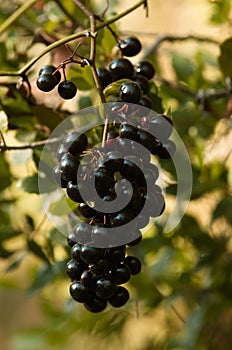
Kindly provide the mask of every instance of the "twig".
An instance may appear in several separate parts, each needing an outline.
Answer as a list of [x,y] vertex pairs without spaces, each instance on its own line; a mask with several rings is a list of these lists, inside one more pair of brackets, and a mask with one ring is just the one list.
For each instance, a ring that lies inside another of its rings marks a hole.
[[149,56],[155,53],[158,49],[161,44],[166,41],[171,42],[181,41],[192,40],[202,42],[207,42],[213,44],[219,44],[219,42],[214,39],[202,36],[192,35],[176,36],[167,34],[163,34],[161,35],[157,35],[156,39],[155,40],[144,52],[143,56],[144,58]]
[[[64,45],[67,43],[75,40],[82,37],[86,37],[86,31],[80,31],[82,32],[75,33],[71,35],[61,39],[51,44],[37,56],[32,59],[18,71],[8,72],[1,72],[0,70],[0,76],[20,76],[24,75],[28,71],[29,71],[36,62],[48,53],[53,50],[60,46]],[[132,12],[139,7],[144,4],[144,0],[140,0],[134,5],[133,6],[117,15],[116,15],[100,24],[96,26],[95,31],[97,32],[102,29],[122,18]]]
[[62,2],[59,0],[55,0],[55,1],[60,8],[63,12],[73,23],[73,24],[77,23],[76,18],[71,15],[73,14],[70,14],[64,6]]
[[2,147],[6,147],[6,142],[3,134],[1,130],[0,131],[0,137],[3,145],[0,144],[0,150],[1,148]]
[[180,91],[194,98],[195,100],[196,96],[196,93],[184,85],[180,83],[173,81],[168,80],[160,76],[156,75],[155,76],[155,80],[156,80],[167,86],[171,87],[172,89]]
[[[53,138],[45,140],[34,142],[29,143],[21,145],[13,146],[6,145],[6,144],[3,140],[3,144],[1,145],[0,146],[0,152],[15,150],[31,149],[39,147],[42,147],[49,144],[54,144],[58,143],[63,139],[60,137],[55,137],[57,138]],[[1,136],[2,138],[2,135]]]

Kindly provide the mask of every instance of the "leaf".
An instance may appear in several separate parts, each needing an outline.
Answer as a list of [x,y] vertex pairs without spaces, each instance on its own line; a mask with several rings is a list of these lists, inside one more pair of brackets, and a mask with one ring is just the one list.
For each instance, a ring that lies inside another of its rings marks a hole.
[[77,208],[78,204],[74,202],[69,198],[64,196],[63,194],[62,198],[55,202],[53,202],[50,208],[50,212],[52,215],[59,216],[66,215],[73,211]]
[[231,63],[232,59],[232,38],[227,38],[220,46],[220,50],[219,63],[222,71],[225,76],[225,77],[229,77],[232,78],[232,67]]
[[[103,31],[103,36],[101,42],[101,49],[104,49],[102,50],[108,53],[111,53],[113,49],[116,45],[115,39],[111,33],[107,28],[104,28]],[[116,32],[117,35],[117,27],[115,23],[114,23],[109,26]]]
[[8,119],[6,113],[4,111],[0,111],[0,129],[2,133],[5,133],[8,129]]
[[69,79],[74,83],[76,84],[77,88],[77,89],[85,91],[85,90],[89,90],[93,88],[95,86],[91,71],[90,67],[84,67],[77,66],[70,68],[70,69],[68,73],[68,79]]
[[174,53],[172,57],[172,64],[177,76],[180,81],[188,82],[189,77],[190,77],[195,73],[195,69],[194,68],[193,63],[188,57],[178,54],[179,53]]
[[213,12],[210,19],[212,23],[217,24],[221,24],[228,21],[229,19],[230,12],[231,8],[231,0],[213,0],[215,1],[211,1],[211,2],[213,6]]
[[22,255],[15,260],[7,267],[6,272],[10,272],[14,270],[20,266],[20,265],[23,261],[26,256],[25,255],[24,253],[23,255]]
[[38,194],[39,193],[38,182],[38,174],[33,174],[35,175],[29,176],[25,178],[21,181],[21,188],[26,192],[30,193],[34,193]]
[[34,240],[28,239],[27,242],[28,249],[36,256],[48,264],[50,264],[50,262],[46,255],[45,254],[42,249]]
[[11,175],[8,163],[6,161],[3,153],[0,153],[0,166],[1,176],[0,187],[0,191],[4,190],[7,187],[11,184]]
[[38,105],[33,107],[33,111],[34,115],[38,120],[41,125],[45,125],[51,130],[53,130],[65,119],[65,115],[60,113],[45,106],[41,105]]
[[12,226],[13,225],[5,225],[0,227],[0,242],[5,241],[3,240],[8,240],[21,234],[22,234],[22,231],[14,229]]
[[214,221],[219,218],[224,217],[230,225],[231,223],[232,225],[232,214],[231,216],[232,210],[231,211],[232,205],[232,198],[231,196],[227,196],[221,200],[217,205],[215,209],[212,217],[212,221]]

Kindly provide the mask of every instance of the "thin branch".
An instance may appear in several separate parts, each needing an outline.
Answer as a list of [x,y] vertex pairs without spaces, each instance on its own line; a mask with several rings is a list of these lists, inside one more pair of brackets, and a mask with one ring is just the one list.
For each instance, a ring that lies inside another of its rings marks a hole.
[[183,92],[183,93],[188,95],[195,99],[196,97],[196,93],[187,87],[185,85],[178,82],[168,80],[160,76],[156,75],[155,76],[155,80],[156,80],[167,86],[171,87],[173,89],[178,91]]
[[[89,33],[89,31],[80,31],[82,32],[75,33],[71,35],[61,39],[51,44],[37,56],[32,59],[18,71],[10,72],[0,72],[0,76],[21,76],[27,73],[37,61],[47,54],[51,51],[67,43],[75,40],[82,37],[86,37],[87,33]],[[100,24],[96,26],[95,30],[96,32],[126,16],[127,15],[144,4],[144,0],[140,0],[134,5],[133,6],[117,15],[116,15]]]
[[34,142],[29,143],[21,145],[13,146],[6,145],[6,143],[4,143],[1,145],[0,146],[0,152],[16,150],[32,149],[35,148],[42,147],[49,144],[54,144],[58,143],[63,139],[60,137],[55,137],[57,138],[53,138],[40,141]]
[[55,1],[60,8],[63,12],[73,23],[73,24],[77,23],[76,18],[71,15],[73,14],[70,14],[64,6],[62,2],[59,0],[55,0]]
[[202,36],[192,35],[176,36],[167,34],[163,34],[161,35],[157,35],[156,39],[155,40],[144,52],[143,56],[144,58],[149,56],[155,53],[158,49],[161,44],[166,41],[171,42],[181,41],[192,40],[200,42],[205,42],[218,45],[220,43],[216,40],[208,37]]

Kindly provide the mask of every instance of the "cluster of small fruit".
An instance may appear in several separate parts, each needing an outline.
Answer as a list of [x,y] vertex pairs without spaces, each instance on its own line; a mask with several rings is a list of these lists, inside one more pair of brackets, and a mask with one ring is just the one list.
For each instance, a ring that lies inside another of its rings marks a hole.
[[71,254],[72,258],[67,264],[66,272],[71,281],[70,290],[70,294],[74,300],[80,303],[84,303],[85,308],[91,312],[96,313],[105,309],[108,301],[113,307],[120,307],[126,304],[129,298],[129,294],[128,289],[120,285],[129,281],[131,276],[139,273],[141,269],[140,261],[136,257],[130,256],[125,256],[126,252],[126,248],[125,245],[119,247],[103,249],[89,246],[85,244],[82,245],[77,243],[69,238],[68,242],[71,248]]
[[[66,188],[67,196],[79,205],[75,213],[90,221],[89,224],[81,220],[68,235],[68,243],[72,248],[72,259],[67,265],[67,274],[73,280],[69,291],[74,300],[82,302],[89,311],[96,312],[103,310],[106,306],[108,300],[110,304],[116,307],[124,305],[129,297],[128,291],[119,284],[128,282],[130,275],[139,273],[141,268],[140,262],[137,258],[125,255],[126,245],[133,246],[142,240],[141,229],[147,225],[151,217],[156,217],[162,214],[165,207],[165,202],[160,187],[155,183],[159,175],[158,168],[150,162],[150,154],[138,156],[135,146],[135,141],[145,147],[152,153],[164,158],[170,157],[168,151],[160,141],[153,136],[150,132],[162,134],[162,141],[167,140],[172,131],[172,124],[163,121],[168,119],[165,115],[151,118],[148,131],[126,123],[109,125],[109,129],[104,147],[96,149],[89,146],[87,136],[76,131],[68,133],[64,138],[62,144],[58,147],[57,154],[58,165],[54,169],[53,175],[55,180],[62,188]],[[127,204],[123,209],[118,210],[116,205],[112,212],[105,212],[109,206],[117,199],[117,195],[124,199],[128,199]],[[100,211],[89,205],[96,202],[96,193],[105,204]],[[94,179],[95,193],[87,180],[92,177]],[[82,195],[83,191],[88,198],[87,204]],[[147,208],[145,212],[140,214],[146,203]],[[85,159],[89,153],[91,161]],[[131,183],[132,188],[128,187],[127,180]],[[127,229],[122,229],[122,225],[127,225]],[[93,169],[89,168],[92,163]],[[127,156],[123,157],[126,151]]]
[[51,65],[44,65],[39,71],[38,77],[36,82],[37,86],[40,90],[44,92],[48,92],[52,90],[58,85],[58,94],[64,99],[70,99],[74,97],[76,95],[77,89],[76,85],[71,81],[65,78],[64,81],[60,82],[61,78],[61,74],[59,70],[55,66]]

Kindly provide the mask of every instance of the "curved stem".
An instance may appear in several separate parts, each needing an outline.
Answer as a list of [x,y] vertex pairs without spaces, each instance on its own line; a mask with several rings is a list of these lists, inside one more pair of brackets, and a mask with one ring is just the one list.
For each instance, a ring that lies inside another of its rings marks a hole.
[[[76,33],[61,39],[50,45],[37,56],[35,57],[25,65],[19,70],[14,72],[0,72],[0,76],[21,76],[31,69],[31,67],[41,58],[54,49],[67,43],[82,37],[86,37],[87,33],[90,33],[85,31],[80,31],[82,32]],[[134,5],[128,9],[96,26],[95,30],[96,32],[122,18],[128,14],[132,12],[139,7],[144,4],[144,0],[140,0]]]

